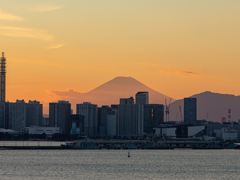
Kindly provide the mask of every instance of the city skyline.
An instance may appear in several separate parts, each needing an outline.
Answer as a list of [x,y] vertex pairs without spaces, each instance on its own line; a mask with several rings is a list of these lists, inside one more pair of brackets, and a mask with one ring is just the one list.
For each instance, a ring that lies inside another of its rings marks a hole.
[[74,0],[70,2],[62,1],[18,1],[14,0],[10,2],[4,1],[0,10],[0,31],[1,43],[0,50],[5,53],[7,61],[6,92],[6,100],[13,102],[17,99],[38,100],[45,106],[50,102],[64,99],[56,95],[71,90],[76,93],[81,92],[88,92],[107,81],[115,77],[122,76],[133,77],[139,80],[144,84],[163,94],[176,99],[181,99],[201,92],[208,91],[229,94],[239,95],[240,84],[238,67],[239,63],[238,43],[240,39],[239,34],[240,25],[237,20],[240,15],[238,9],[240,2],[236,1],[227,2],[223,1],[200,2],[184,1],[180,2],[176,1],[167,2],[154,0],[150,3],[145,1],[95,1],[87,2]]

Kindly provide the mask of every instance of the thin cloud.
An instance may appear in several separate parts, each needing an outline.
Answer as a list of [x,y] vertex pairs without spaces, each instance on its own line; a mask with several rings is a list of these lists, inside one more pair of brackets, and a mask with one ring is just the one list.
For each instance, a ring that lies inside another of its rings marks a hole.
[[0,10],[0,18],[1,20],[16,21],[24,21],[25,19],[19,16],[14,15],[7,13],[6,13]]
[[176,71],[175,73],[179,75],[185,76],[194,75],[199,75],[197,73],[189,71]]
[[44,30],[31,28],[14,27],[4,26],[0,26],[0,35],[5,36],[16,37],[27,38],[31,38],[45,40],[49,40],[53,39],[53,36],[49,34]]
[[65,6],[60,6],[46,5],[35,5],[38,7],[32,8],[33,11],[38,12],[44,12],[51,11],[63,8]]
[[174,74],[174,72],[172,71],[168,71],[160,70],[159,73],[170,75]]
[[80,97],[83,93],[80,92],[73,89],[68,89],[64,91],[52,90],[46,90],[47,96],[48,96],[55,99],[71,99],[71,98],[75,99]]
[[161,70],[157,72],[160,72],[158,73],[170,75],[185,76],[200,76],[202,75],[194,72],[188,71],[167,71]]
[[48,49],[56,49],[60,48],[64,46],[64,44],[60,44],[56,45],[48,47]]

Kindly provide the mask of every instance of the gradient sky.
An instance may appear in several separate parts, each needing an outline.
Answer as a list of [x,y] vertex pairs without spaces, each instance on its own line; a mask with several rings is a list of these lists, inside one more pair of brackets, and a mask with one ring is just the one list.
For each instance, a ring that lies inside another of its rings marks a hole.
[[131,76],[146,85],[172,98],[178,99],[205,91],[209,91],[227,94],[239,95],[240,85],[240,50],[240,0],[203,0],[199,1],[187,0],[84,0],[10,0],[6,1],[2,0],[0,10],[0,51],[4,51],[7,59],[7,100],[14,102],[18,99],[33,100],[38,100],[45,105],[60,98],[55,95],[54,91],[66,91],[70,89],[81,92],[87,92],[117,76]]

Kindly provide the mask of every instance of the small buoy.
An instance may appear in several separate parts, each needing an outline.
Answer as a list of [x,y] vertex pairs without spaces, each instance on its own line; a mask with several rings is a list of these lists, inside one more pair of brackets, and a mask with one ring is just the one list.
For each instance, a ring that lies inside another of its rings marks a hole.
[[128,157],[130,157],[130,152],[128,150]]

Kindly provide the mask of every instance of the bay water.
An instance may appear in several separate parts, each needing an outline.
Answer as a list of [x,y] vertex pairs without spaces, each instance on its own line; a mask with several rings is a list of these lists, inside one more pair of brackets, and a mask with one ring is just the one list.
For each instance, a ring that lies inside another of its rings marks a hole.
[[[63,179],[145,179],[240,179],[240,150],[203,150],[181,149],[176,149],[172,150],[90,150],[0,150],[0,180],[14,180],[26,180],[30,179],[41,180],[48,179],[52,180]],[[128,152],[130,153],[130,157],[128,157]]]

